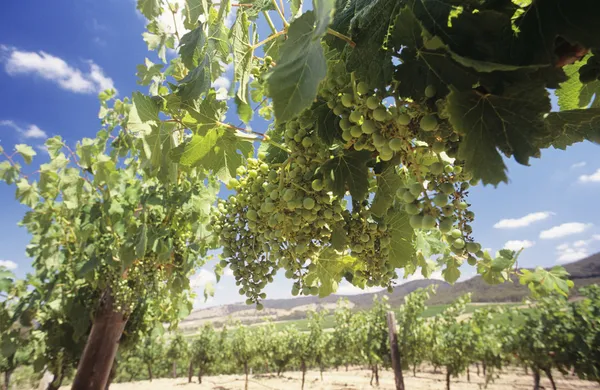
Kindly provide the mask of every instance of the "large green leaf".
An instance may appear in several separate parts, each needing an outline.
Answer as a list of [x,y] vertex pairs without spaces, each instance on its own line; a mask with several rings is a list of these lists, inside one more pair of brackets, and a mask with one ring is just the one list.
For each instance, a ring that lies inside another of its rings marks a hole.
[[204,29],[202,25],[185,34],[181,39],[179,49],[180,57],[183,63],[190,71],[196,68],[199,64],[199,62],[204,56],[203,54],[206,48],[207,38]]
[[315,13],[309,11],[293,21],[288,29],[288,38],[281,48],[280,60],[271,73],[266,75],[269,88],[269,93],[273,100],[275,114],[277,121],[285,121],[292,118],[310,105],[316,96],[319,84],[325,77],[327,73],[327,68],[322,45],[319,37],[314,34]]
[[198,166],[212,172],[221,180],[226,182],[231,178],[236,176],[236,170],[243,162],[245,157],[249,155],[253,148],[250,142],[242,140],[230,131],[221,127],[216,127],[206,132],[206,135],[194,135],[190,142],[185,145],[178,162],[185,166]]
[[186,115],[183,119],[183,123],[195,133],[202,134],[215,127],[220,124],[221,116],[225,113],[227,106],[226,102],[217,100],[216,92],[214,90],[210,90],[202,101],[197,107],[191,106],[186,106],[187,111]]
[[190,102],[199,98],[200,96],[208,91],[211,85],[210,59],[207,55],[203,61],[199,63],[197,67],[190,71],[180,82],[177,89],[177,93],[181,98],[183,102]]
[[138,132],[144,134],[149,134],[152,130],[153,127],[157,126],[160,121],[158,114],[159,112],[159,108],[153,99],[139,92],[134,92],[132,96],[132,104],[127,123],[127,129],[132,132]]
[[254,54],[254,50],[250,43],[249,30],[250,23],[248,19],[248,15],[244,12],[238,12],[237,17],[231,29],[230,36],[232,43],[232,47],[234,71],[234,83],[240,83],[236,95],[236,103],[238,106],[238,114],[245,123],[249,122],[252,116],[252,111],[249,104],[249,97],[248,86],[250,81],[252,66],[252,59]]
[[587,140],[600,144],[600,108],[590,108],[588,109],[578,109],[551,113],[545,118],[544,122],[549,132],[548,138],[542,144],[543,147],[552,146],[559,149],[563,149],[575,143]]
[[458,133],[463,136],[458,152],[458,159],[465,161],[465,169],[473,174],[475,178],[482,180],[484,184],[496,185],[502,181],[507,182],[506,169],[497,148],[507,156],[513,156],[517,162],[528,166],[529,157],[540,157],[540,142],[547,136],[547,130],[544,124],[544,117],[551,109],[548,93],[544,86],[536,83],[521,83],[517,85],[506,86],[502,95],[487,94],[474,90],[461,92],[453,90],[447,99],[446,109],[450,122]]
[[337,291],[338,285],[345,273],[351,271],[357,260],[351,256],[330,248],[324,248],[319,254],[318,258],[315,261],[316,269],[314,272],[319,284],[319,297],[326,297]]
[[184,17],[184,28],[191,30],[198,26],[197,25],[200,15],[206,14],[211,4],[211,0],[185,0]]
[[23,144],[18,144],[14,146],[17,152],[23,159],[26,164],[30,164],[32,161],[33,157],[37,154],[33,148],[31,146]]
[[29,207],[33,208],[39,201],[39,194],[37,189],[37,185],[34,181],[31,185],[26,179],[22,179],[17,182],[16,198],[23,204]]
[[333,185],[332,190],[335,196],[344,197],[348,190],[355,201],[361,201],[367,197],[369,184],[368,179],[368,170],[367,163],[371,154],[369,151],[347,151],[342,154],[329,160],[321,166],[321,171],[324,178],[332,181]]
[[148,19],[153,19],[157,17],[162,13],[163,9],[163,4],[162,0],[137,0],[137,9]]
[[415,254],[414,244],[415,234],[414,229],[410,226],[409,217],[400,206],[396,206],[388,210],[384,220],[388,227],[387,231],[391,237],[389,260],[394,267],[399,268],[403,267],[412,260]]
[[397,191],[404,182],[404,179],[400,172],[398,172],[397,167],[400,163],[400,159],[399,155],[397,155],[389,161],[381,163],[382,172],[377,175],[377,189],[371,207],[371,212],[376,216],[383,217],[393,203]]
[[313,0],[313,4],[316,15],[316,25],[314,33],[316,37],[320,37],[325,35],[332,21],[335,3],[335,0]]

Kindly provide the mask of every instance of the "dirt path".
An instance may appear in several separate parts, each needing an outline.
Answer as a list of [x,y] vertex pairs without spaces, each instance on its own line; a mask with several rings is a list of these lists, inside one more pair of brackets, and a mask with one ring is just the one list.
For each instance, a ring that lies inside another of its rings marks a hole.
[[[238,390],[244,390],[244,381],[243,376],[224,376],[203,377],[203,384],[198,384],[196,377],[193,384],[188,384],[186,378],[172,379],[161,379],[150,382],[146,381],[130,383],[113,384],[109,389],[114,390]],[[311,371],[307,373],[305,390],[367,390],[378,389],[370,386],[370,371],[354,368],[347,372],[342,369],[338,371],[329,371],[324,373],[324,382],[320,381],[318,371]],[[299,390],[301,383],[301,374],[297,372],[288,372],[279,378],[274,375],[260,375],[252,376],[249,385],[249,390]],[[525,390],[533,388],[533,379],[531,375],[525,375],[522,369],[506,369],[486,388],[493,390],[521,389]],[[413,377],[411,373],[405,372],[405,384],[407,390],[445,390],[445,377],[442,373],[435,374],[430,370],[424,370]],[[559,373],[554,373],[558,390],[585,390],[600,389],[600,384],[592,382],[582,381],[572,377],[565,377]],[[452,379],[451,390],[479,390],[483,388],[484,378],[477,376],[475,366],[471,373],[471,382],[467,381],[466,375]],[[393,374],[389,371],[380,372],[380,390],[394,390]],[[541,385],[547,389],[551,389],[549,381],[543,377]]]

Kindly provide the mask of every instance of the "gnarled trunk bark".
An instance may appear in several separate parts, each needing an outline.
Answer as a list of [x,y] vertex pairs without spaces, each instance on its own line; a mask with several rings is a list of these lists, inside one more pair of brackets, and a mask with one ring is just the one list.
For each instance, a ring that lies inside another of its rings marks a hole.
[[10,381],[12,373],[12,369],[8,371],[4,372],[4,377],[3,390],[8,390],[10,385]]
[[175,379],[177,378],[177,365],[176,361],[173,361],[172,364],[172,378]]
[[446,375],[446,390],[450,390],[451,372],[448,368],[447,370]]
[[202,384],[202,373],[203,375],[202,367],[200,367],[198,371],[198,378],[199,384]]
[[244,362],[245,378],[245,390],[248,390],[249,374],[248,366],[247,361],[245,364]]
[[119,345],[119,341],[123,333],[128,317],[125,313],[115,311],[113,298],[110,290],[106,290],[101,298],[100,305],[95,315],[94,322],[80,361],[78,367],[71,389],[74,390],[105,390]]
[[540,390],[540,373],[538,369],[533,369],[534,373],[534,385],[533,389],[536,390]]
[[553,378],[551,371],[551,369],[546,369],[545,372],[547,376],[551,383],[553,390],[556,390],[556,385]]
[[467,374],[467,379],[469,383],[470,381],[470,371],[468,365],[466,370]]
[[190,361],[189,367],[188,370],[188,383],[192,383],[193,375],[193,361]]
[[151,383],[153,379],[153,374],[151,365],[149,364],[147,364],[147,367],[149,380]]
[[304,390],[305,378],[307,367],[306,368],[306,364],[303,360],[301,363],[302,377],[301,390]]

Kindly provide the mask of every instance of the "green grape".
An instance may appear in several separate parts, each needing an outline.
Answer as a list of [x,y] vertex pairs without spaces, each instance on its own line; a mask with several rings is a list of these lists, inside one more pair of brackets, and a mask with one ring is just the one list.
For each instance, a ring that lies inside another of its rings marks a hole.
[[316,286],[312,286],[310,289],[310,295],[318,295],[319,291],[319,288]]
[[481,249],[481,245],[478,243],[472,242],[470,242],[466,244],[466,250],[471,253],[476,253],[480,251]]
[[375,96],[372,96],[367,99],[366,104],[369,109],[374,110],[378,108],[380,106],[381,100]]
[[344,130],[342,134],[342,139],[347,142],[351,141],[353,138],[352,131],[350,130]]
[[406,126],[411,122],[411,118],[408,114],[402,113],[398,115],[396,119],[396,123],[401,126]]
[[246,172],[246,167],[242,165],[240,165],[236,170],[236,174],[239,176],[241,176],[245,174]]
[[455,239],[456,239],[462,236],[462,232],[458,229],[454,229],[450,231],[450,236]]
[[468,208],[468,204],[466,202],[462,201],[458,203],[457,208],[461,210],[464,210]]
[[421,215],[414,215],[410,217],[409,222],[412,228],[413,227],[415,229],[421,229],[423,226],[423,221],[424,217]]
[[439,175],[443,173],[444,169],[444,165],[440,162],[435,162],[429,166],[429,169],[431,173],[435,175]]
[[433,216],[429,215],[425,215],[422,220],[422,228],[425,229],[433,229],[436,225],[436,220]]
[[405,210],[407,214],[411,215],[415,215],[420,213],[420,208],[416,205],[413,203],[409,203],[405,204]]
[[350,94],[343,94],[341,98],[341,102],[344,107],[349,108],[353,106],[353,96]]
[[276,189],[275,189],[271,191],[269,195],[270,198],[275,201],[276,200],[279,198],[279,191]]
[[353,126],[352,126],[350,130],[350,135],[351,133],[352,137],[357,138],[361,137],[363,133],[361,127],[357,125]]
[[269,165],[265,163],[262,163],[259,167],[261,172],[264,174],[266,174],[269,170]]
[[409,190],[415,197],[419,196],[423,191],[424,188],[422,184],[418,182],[410,185]]
[[375,147],[379,148],[386,144],[387,142],[386,138],[380,134],[376,133],[374,133],[372,137],[373,143]]
[[396,138],[389,140],[388,146],[389,146],[391,150],[395,151],[399,151],[403,149],[404,143],[401,139]]
[[237,179],[233,178],[231,178],[228,182],[228,187],[232,189],[236,189],[239,185],[239,181]]
[[445,143],[439,141],[435,141],[432,146],[432,151],[435,153],[439,154],[445,151],[446,150],[446,146]]
[[334,114],[339,116],[340,115],[345,112],[345,109],[343,105],[339,104],[338,104],[334,107],[333,112]]
[[427,98],[431,98],[435,96],[436,94],[436,88],[432,85],[428,85],[425,90],[425,95]]
[[366,95],[370,90],[370,89],[367,83],[361,81],[361,82],[358,83],[356,88],[358,93],[361,95]]
[[451,230],[453,226],[453,221],[450,219],[446,218],[442,220],[441,220],[439,224],[439,228],[442,233],[447,233]]
[[306,137],[302,139],[302,145],[306,148],[308,148],[312,146],[313,145],[313,141],[310,137]]
[[411,203],[415,201],[416,200],[416,196],[411,193],[410,191],[406,191],[403,195],[402,200],[406,203]]
[[361,112],[357,110],[355,110],[351,112],[349,116],[350,121],[359,125],[362,124],[363,120],[363,116]]
[[295,196],[295,191],[292,189],[288,189],[290,188],[286,189],[282,197],[283,200],[287,202],[291,201]]
[[323,184],[322,180],[318,179],[316,179],[312,181],[311,186],[314,191],[321,191],[323,188]]
[[251,305],[255,302],[250,298],[248,298],[245,303],[247,304],[245,305]]
[[432,114],[430,114],[422,117],[420,121],[420,128],[424,131],[432,131],[436,129],[438,124],[436,116]]
[[375,109],[374,109],[372,114],[374,119],[377,121],[381,122],[386,121],[387,117],[387,109],[384,107],[381,106]]
[[314,199],[312,198],[306,197],[308,198],[304,198],[303,203],[303,207],[308,210],[310,210],[314,208],[316,203]]
[[274,203],[270,202],[268,202],[264,204],[264,210],[266,213],[270,213],[274,211],[276,207]]
[[465,241],[461,238],[457,238],[452,242],[452,246],[457,249],[461,249],[465,247]]
[[454,186],[450,183],[442,183],[440,186],[440,190],[445,194],[449,195],[455,192],[455,190]]
[[377,129],[377,125],[372,120],[366,119],[368,120],[364,120],[361,126],[362,132],[365,134],[370,134],[374,133]]
[[249,210],[248,210],[246,214],[246,218],[251,221],[255,221],[258,219],[258,215],[256,211],[251,209]]
[[299,295],[300,290],[299,288],[295,283],[292,288],[292,292],[291,292],[293,296],[295,296]]
[[476,266],[477,264],[477,259],[473,256],[469,255],[467,258],[467,260],[468,264],[472,266]]
[[448,204],[448,196],[442,193],[438,193],[434,198],[433,201],[436,206],[441,207],[442,207]]
[[256,306],[256,310],[261,311],[265,308],[264,307],[263,304],[259,303],[257,303]]
[[390,161],[394,156],[393,152],[385,153],[387,152],[380,152],[379,156],[380,160],[385,161]]
[[448,164],[444,168],[444,172],[447,173],[452,173],[453,171],[453,166]]
[[454,166],[453,169],[453,173],[456,174],[460,174],[462,171],[462,167],[460,166]]
[[340,128],[344,131],[349,130],[352,125],[352,124],[348,118],[342,118],[339,123]]

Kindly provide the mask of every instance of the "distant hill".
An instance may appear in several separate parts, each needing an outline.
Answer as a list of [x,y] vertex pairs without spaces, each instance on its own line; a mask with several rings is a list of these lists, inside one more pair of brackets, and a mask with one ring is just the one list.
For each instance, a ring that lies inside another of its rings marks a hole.
[[[211,321],[217,326],[223,324],[229,319],[236,319],[246,323],[252,323],[261,322],[268,318],[273,321],[280,321],[304,318],[309,309],[333,309],[338,301],[343,298],[348,300],[354,309],[362,309],[369,308],[376,294],[382,295],[383,292],[352,295],[332,295],[322,299],[313,296],[288,299],[268,299],[263,302],[264,310],[259,312],[247,305],[241,303],[196,310],[191,313],[179,326],[183,329],[194,329],[204,322]],[[468,292],[472,293],[472,302],[519,302],[529,295],[528,287],[520,285],[517,280],[499,285],[491,285],[487,283],[478,275],[468,280],[451,285],[443,281],[435,280],[418,280],[405,283],[395,287],[393,293],[384,292],[389,298],[390,304],[394,307],[401,306],[406,295],[420,288],[424,288],[430,285],[437,285],[437,293],[428,301],[430,305],[450,303]],[[565,265],[565,269],[569,272],[575,284],[575,289],[586,285],[600,283],[600,252],[585,259]]]

